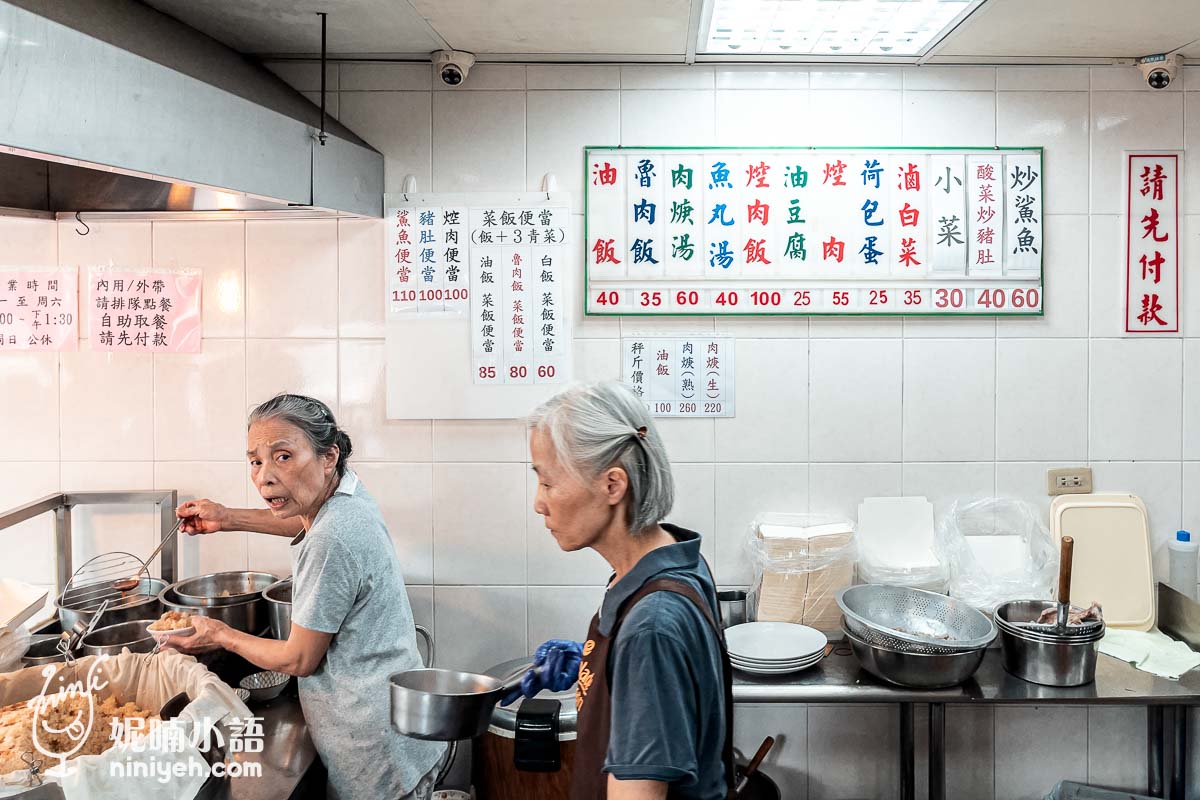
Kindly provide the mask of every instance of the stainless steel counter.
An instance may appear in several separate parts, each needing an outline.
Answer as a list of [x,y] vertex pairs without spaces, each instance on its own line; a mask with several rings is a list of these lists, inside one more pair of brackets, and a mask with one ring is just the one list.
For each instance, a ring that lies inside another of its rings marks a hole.
[[1070,688],[1045,687],[1025,682],[1003,671],[1000,648],[991,648],[974,678],[961,686],[942,690],[913,690],[887,684],[862,670],[848,648],[840,647],[818,666],[790,676],[774,677],[756,676],[734,670],[734,701],[740,703],[939,703],[1087,704],[1092,705],[1114,704],[1148,706],[1183,705],[1200,705],[1200,669],[1187,674],[1178,682],[1162,679],[1136,669],[1126,663],[1102,654],[1098,658],[1095,682],[1086,686]]
[[840,646],[818,666],[790,676],[765,677],[734,671],[734,703],[894,703],[900,707],[899,759],[902,800],[915,798],[915,755],[914,704],[929,705],[929,800],[945,800],[945,706],[953,704],[1040,704],[1136,705],[1148,707],[1147,741],[1148,783],[1146,792],[1150,797],[1184,798],[1188,755],[1187,706],[1200,705],[1200,669],[1185,674],[1179,682],[1158,678],[1104,654],[1099,654],[1094,684],[1070,688],[1046,687],[1028,683],[1003,671],[1001,649],[990,648],[976,676],[963,685],[943,690],[917,690],[892,686],[863,671],[847,647]]
[[306,779],[318,781],[320,792],[324,791],[324,772],[320,768],[313,770],[314,775],[307,775],[316,760],[316,752],[306,725],[298,698],[288,691],[269,704],[252,706],[251,710],[263,718],[263,732],[264,752],[254,754],[237,754],[238,761],[256,761],[262,765],[261,777],[240,777],[215,782],[198,796],[198,800],[286,800],[302,793],[298,791]]

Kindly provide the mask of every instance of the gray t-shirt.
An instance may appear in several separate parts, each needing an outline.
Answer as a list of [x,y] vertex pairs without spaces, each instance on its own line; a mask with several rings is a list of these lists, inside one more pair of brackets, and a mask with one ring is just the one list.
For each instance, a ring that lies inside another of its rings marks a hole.
[[398,798],[412,790],[443,754],[445,745],[403,737],[391,727],[389,676],[395,672],[422,667],[415,640],[414,622],[398,559],[378,507],[353,472],[347,470],[335,492],[317,514],[310,529],[292,541],[293,578],[293,623],[311,630],[334,634],[324,659],[312,676],[299,678],[300,699],[313,741],[326,767],[333,796],[341,800]]

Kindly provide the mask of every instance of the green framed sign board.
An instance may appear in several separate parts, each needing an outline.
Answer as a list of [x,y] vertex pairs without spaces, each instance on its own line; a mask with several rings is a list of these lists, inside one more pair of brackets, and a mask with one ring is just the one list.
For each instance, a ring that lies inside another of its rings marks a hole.
[[1039,316],[1044,310],[1044,176],[1042,148],[900,147],[635,147],[585,147],[585,312],[589,315],[786,315]]

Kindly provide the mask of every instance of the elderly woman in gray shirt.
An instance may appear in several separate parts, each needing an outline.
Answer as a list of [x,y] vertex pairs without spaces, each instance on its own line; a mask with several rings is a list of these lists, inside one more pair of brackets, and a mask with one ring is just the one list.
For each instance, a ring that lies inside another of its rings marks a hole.
[[342,800],[396,798],[428,800],[444,745],[406,738],[391,729],[387,688],[391,673],[420,667],[413,618],[397,556],[376,503],[346,464],[352,444],[325,404],[311,398],[282,394],[259,406],[250,414],[247,452],[254,484],[270,509],[230,509],[209,500],[188,501],[178,508],[183,530],[192,534],[244,530],[294,537],[291,546],[294,579],[291,634],[284,642],[241,633],[207,617],[194,616],[195,634],[170,638],[169,645],[191,652],[222,647],[263,668],[299,676],[299,695],[312,739],[328,771],[330,796]]

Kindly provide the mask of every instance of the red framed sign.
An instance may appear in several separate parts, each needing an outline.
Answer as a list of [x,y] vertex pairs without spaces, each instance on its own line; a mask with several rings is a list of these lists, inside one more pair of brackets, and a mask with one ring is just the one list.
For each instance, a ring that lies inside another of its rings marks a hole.
[[1180,331],[1179,208],[1179,153],[1126,152],[1126,234],[1125,333],[1130,334],[1176,334]]

